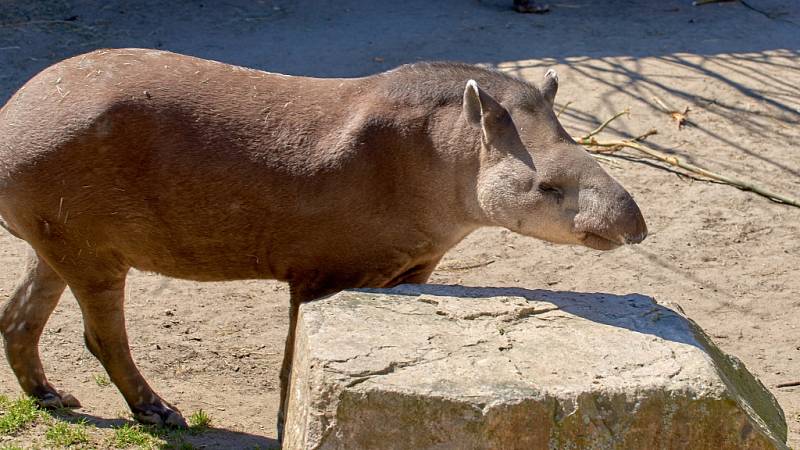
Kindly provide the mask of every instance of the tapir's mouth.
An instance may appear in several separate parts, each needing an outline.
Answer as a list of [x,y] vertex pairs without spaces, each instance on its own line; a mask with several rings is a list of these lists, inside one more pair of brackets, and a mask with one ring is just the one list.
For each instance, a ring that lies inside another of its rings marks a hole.
[[612,250],[624,245],[624,243],[607,239],[607,238],[601,236],[590,232],[586,232],[584,237],[581,240],[583,244],[588,247],[593,249],[606,251],[607,250]]

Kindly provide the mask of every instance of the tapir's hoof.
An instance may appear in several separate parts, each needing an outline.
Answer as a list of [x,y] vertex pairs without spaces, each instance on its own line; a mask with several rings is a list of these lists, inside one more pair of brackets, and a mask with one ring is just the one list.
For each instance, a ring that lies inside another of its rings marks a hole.
[[70,394],[61,392],[56,393],[52,392],[48,392],[36,398],[40,406],[47,409],[74,408],[80,408],[81,405],[77,398]]
[[155,404],[138,407],[133,412],[134,418],[141,423],[150,425],[167,426],[178,428],[188,428],[187,422],[178,411],[159,404]]

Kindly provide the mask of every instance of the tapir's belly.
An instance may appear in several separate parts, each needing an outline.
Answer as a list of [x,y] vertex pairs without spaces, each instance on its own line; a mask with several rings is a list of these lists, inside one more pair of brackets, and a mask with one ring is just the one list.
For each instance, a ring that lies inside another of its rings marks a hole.
[[415,232],[413,222],[402,216],[395,216],[389,221],[352,209],[352,204],[337,205],[329,201],[318,204],[304,197],[281,202],[270,199],[269,191],[257,196],[234,195],[236,190],[220,194],[210,191],[204,182],[183,188],[194,193],[190,202],[180,195],[159,198],[154,195],[131,195],[126,187],[95,189],[82,187],[81,182],[57,189],[39,182],[29,185],[7,213],[20,228],[21,234],[35,249],[62,263],[77,267],[88,267],[114,259],[124,266],[177,278],[201,281],[217,281],[247,279],[275,279],[287,281],[304,274],[326,273],[341,277],[346,287],[385,286],[413,267],[436,261],[446,249],[422,233]]

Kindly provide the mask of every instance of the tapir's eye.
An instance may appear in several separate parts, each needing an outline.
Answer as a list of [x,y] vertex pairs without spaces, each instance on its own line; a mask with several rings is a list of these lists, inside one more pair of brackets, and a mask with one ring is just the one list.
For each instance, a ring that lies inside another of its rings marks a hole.
[[544,183],[539,183],[539,190],[548,195],[552,196],[560,201],[563,197],[562,191],[558,188],[548,184]]

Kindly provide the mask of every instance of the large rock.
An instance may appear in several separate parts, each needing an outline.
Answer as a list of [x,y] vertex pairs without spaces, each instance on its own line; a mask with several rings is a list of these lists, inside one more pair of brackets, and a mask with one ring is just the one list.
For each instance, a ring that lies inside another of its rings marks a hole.
[[580,448],[699,449],[786,448],[786,422],[782,411],[768,390],[735,358],[723,354],[695,324],[680,314],[640,295],[580,294],[493,288],[467,288],[455,286],[409,285],[382,291],[348,291],[302,306],[299,320],[284,449],[576,449]]

